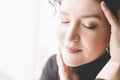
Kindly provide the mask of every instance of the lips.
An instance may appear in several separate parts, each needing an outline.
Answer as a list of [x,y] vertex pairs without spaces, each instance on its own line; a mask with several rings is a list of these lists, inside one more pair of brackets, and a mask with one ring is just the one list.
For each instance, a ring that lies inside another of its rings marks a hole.
[[70,47],[66,46],[66,51],[73,54],[77,53],[83,50],[79,49],[78,49],[74,47]]

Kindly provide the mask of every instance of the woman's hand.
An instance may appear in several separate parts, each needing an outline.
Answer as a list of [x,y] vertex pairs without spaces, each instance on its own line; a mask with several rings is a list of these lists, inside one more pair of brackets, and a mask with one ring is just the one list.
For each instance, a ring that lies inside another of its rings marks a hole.
[[101,5],[101,7],[109,23],[111,27],[111,31],[110,44],[110,50],[111,60],[115,61],[120,62],[120,57],[119,59],[120,55],[120,25],[119,21],[115,18],[108,8],[104,2],[102,2]]
[[104,2],[102,0],[101,5],[101,9],[102,7],[103,12],[105,15],[108,21],[111,26],[111,30],[110,43],[110,52],[111,58],[108,62],[103,68],[97,76],[96,78],[101,78],[107,80],[120,80],[120,24],[113,15],[108,8]]
[[59,53],[57,55],[57,60],[58,68],[59,72],[60,80],[69,80],[69,70],[67,69],[68,67],[64,64],[63,60],[62,55],[63,54]]

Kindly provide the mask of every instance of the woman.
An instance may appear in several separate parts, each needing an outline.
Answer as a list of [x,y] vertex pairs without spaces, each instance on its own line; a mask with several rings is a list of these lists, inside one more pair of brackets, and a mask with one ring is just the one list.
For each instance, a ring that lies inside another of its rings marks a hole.
[[[59,19],[58,28],[58,32],[59,48],[57,56],[55,55],[50,58],[46,64],[43,70],[43,73],[40,80],[93,80],[97,79],[102,80],[100,79],[111,80],[120,80],[120,57],[119,59],[120,53],[120,26],[117,19],[118,19],[118,15],[117,15],[120,2],[115,0],[104,0],[106,1],[98,0],[60,0],[56,1],[60,4]],[[108,4],[109,8],[105,5]]]

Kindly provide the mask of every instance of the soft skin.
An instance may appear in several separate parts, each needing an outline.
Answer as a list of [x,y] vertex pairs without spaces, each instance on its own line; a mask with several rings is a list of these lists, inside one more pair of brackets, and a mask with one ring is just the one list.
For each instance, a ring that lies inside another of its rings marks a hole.
[[107,20],[106,19],[104,14],[101,8],[100,3],[94,0],[63,0],[60,11],[59,15],[59,19],[58,32],[58,36],[60,48],[60,50],[62,54],[63,60],[66,65],[74,67],[88,63],[96,59],[105,53],[107,47],[109,47],[110,35],[110,26]]

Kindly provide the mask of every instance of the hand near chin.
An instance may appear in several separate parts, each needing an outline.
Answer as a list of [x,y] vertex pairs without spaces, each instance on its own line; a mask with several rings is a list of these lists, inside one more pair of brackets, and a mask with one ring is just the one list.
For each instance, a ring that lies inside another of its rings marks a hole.
[[72,72],[72,68],[66,65],[65,64],[63,61],[62,55],[60,51],[57,55],[57,61],[59,72],[60,80],[79,80],[77,76]]
[[57,60],[58,68],[59,72],[60,80],[69,80],[69,67],[67,67],[64,63],[62,58],[62,54],[60,53],[58,53],[57,56]]
[[101,7],[109,23],[111,27],[111,31],[110,42],[110,51],[111,59],[112,61],[116,61],[120,63],[120,24],[116,18],[115,18],[106,5],[106,3],[105,5],[103,1],[101,4]]

